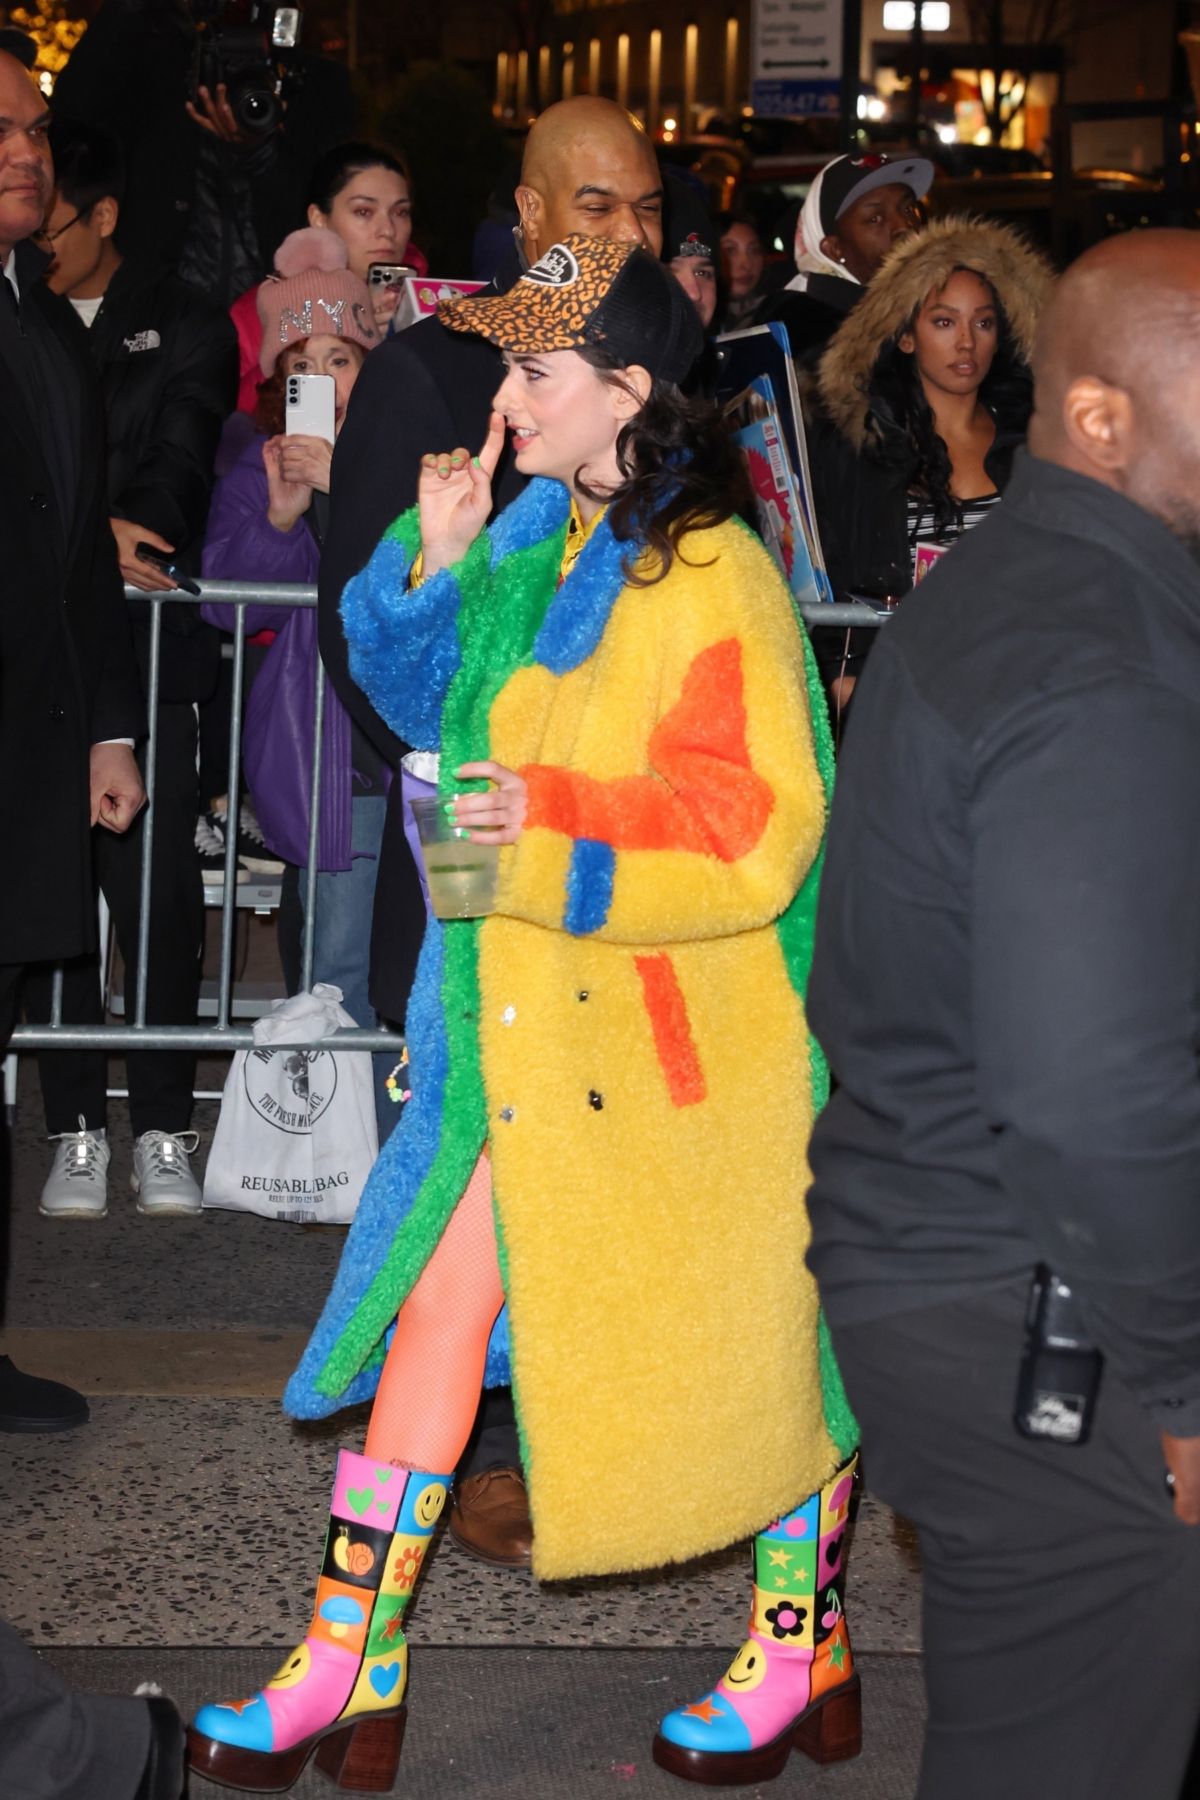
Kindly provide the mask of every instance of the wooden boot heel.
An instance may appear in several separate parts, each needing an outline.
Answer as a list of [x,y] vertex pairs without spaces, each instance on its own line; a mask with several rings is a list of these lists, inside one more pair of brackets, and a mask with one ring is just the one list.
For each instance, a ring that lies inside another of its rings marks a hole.
[[397,1775],[406,1721],[406,1706],[396,1712],[377,1716],[368,1716],[325,1738],[316,1754],[315,1765],[343,1791],[355,1793],[386,1794],[391,1792]]
[[831,1691],[806,1712],[795,1728],[793,1742],[795,1748],[821,1766],[853,1758],[861,1753],[862,1743],[860,1681],[856,1675],[843,1686]]

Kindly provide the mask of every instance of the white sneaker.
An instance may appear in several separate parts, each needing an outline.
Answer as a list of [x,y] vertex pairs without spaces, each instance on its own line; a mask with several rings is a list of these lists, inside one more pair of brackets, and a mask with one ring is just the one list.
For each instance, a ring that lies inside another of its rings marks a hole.
[[137,1210],[144,1214],[199,1215],[202,1209],[200,1189],[190,1169],[188,1159],[198,1146],[198,1134],[192,1130],[173,1134],[156,1130],[144,1133],[135,1141],[131,1187],[138,1196]]
[[77,1132],[56,1134],[57,1146],[52,1167],[39,1200],[39,1213],[49,1218],[104,1218],[107,1212],[107,1171],[111,1154],[104,1129],[88,1130],[81,1114]]

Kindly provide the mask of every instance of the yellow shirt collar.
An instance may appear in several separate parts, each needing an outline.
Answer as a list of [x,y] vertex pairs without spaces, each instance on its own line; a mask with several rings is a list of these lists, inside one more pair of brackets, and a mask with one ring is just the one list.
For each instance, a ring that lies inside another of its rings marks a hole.
[[572,495],[563,556],[560,568],[560,581],[566,578],[607,510],[603,508],[596,512],[589,523],[584,523],[576,501]]

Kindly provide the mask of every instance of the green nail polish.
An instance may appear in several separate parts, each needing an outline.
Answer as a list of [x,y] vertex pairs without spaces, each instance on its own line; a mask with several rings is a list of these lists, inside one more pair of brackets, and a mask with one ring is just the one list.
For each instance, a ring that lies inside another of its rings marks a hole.
[[472,463],[474,467],[479,468],[481,467],[481,458],[477,455],[472,458]]
[[458,827],[455,831],[454,836],[459,839],[467,839],[471,835],[469,829]]
[[456,817],[456,802],[452,799],[444,802],[443,807],[444,816],[452,820]]

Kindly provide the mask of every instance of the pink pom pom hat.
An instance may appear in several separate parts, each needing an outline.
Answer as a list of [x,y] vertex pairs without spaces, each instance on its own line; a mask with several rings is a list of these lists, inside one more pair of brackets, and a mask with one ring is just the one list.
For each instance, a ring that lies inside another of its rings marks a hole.
[[275,276],[264,281],[258,289],[257,306],[263,329],[260,365],[264,376],[271,376],[281,351],[311,336],[333,335],[355,342],[369,351],[381,340],[374,322],[370,297],[365,283],[348,268],[346,246],[333,230],[308,226],[289,235],[280,245],[275,258]]

